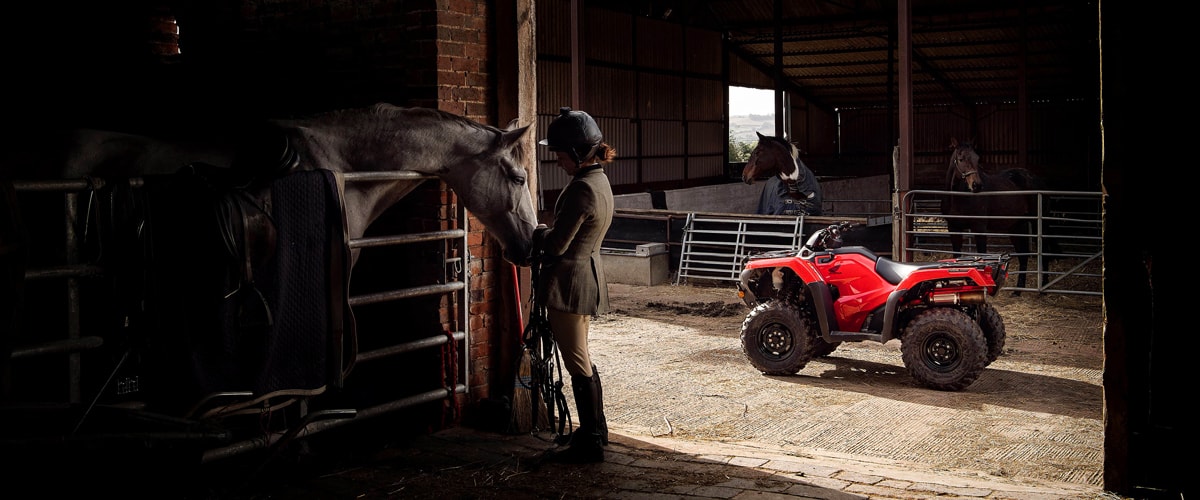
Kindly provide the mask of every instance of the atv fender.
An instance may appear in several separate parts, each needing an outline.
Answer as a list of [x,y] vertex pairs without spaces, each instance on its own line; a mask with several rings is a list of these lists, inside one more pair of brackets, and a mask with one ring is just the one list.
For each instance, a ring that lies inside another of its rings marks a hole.
[[840,331],[831,290],[828,284],[822,281],[806,283],[808,294],[814,304],[815,311],[823,340],[829,343],[870,340],[884,343],[894,338],[896,329],[895,320],[900,303],[906,294],[908,290],[904,289],[897,289],[890,293],[885,306],[883,327],[881,332],[876,333]]
[[831,335],[838,330],[838,325],[833,302],[832,294],[829,285],[821,280],[816,282],[807,282],[808,294],[814,304],[814,307],[823,339],[827,342],[832,342],[836,341]]

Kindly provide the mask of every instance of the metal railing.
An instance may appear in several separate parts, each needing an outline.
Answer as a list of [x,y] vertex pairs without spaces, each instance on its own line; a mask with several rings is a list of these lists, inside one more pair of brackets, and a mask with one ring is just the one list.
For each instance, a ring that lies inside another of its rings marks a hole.
[[804,215],[776,220],[710,216],[698,216],[694,213],[688,215],[684,228],[683,244],[678,272],[675,281],[676,286],[688,279],[701,279],[727,281],[738,281],[746,256],[758,252],[786,249],[798,249],[802,242],[804,226]]
[[[107,340],[101,335],[92,335],[90,326],[82,323],[80,307],[90,299],[81,292],[81,280],[105,278],[109,271],[99,264],[81,262],[82,228],[88,228],[96,194],[109,181],[95,178],[71,180],[23,180],[12,183],[16,192],[28,197],[30,192],[63,196],[63,239],[65,263],[30,267],[25,273],[26,284],[35,281],[63,280],[65,289],[66,331],[61,333],[38,331],[38,340],[14,346],[10,358],[52,366],[57,356],[67,356],[67,387],[61,389],[50,388],[53,393],[39,396],[38,404],[56,406],[55,399],[70,406],[93,404],[111,384],[127,384],[136,392],[137,381],[108,380],[95,394],[84,394],[85,388],[96,384],[84,384],[82,367],[87,352],[101,349]],[[461,331],[435,333],[416,340],[354,353],[356,362],[374,362],[404,353],[441,346],[451,342],[459,343],[459,352],[468,353],[470,344],[469,267],[466,257],[453,257],[442,260],[446,270],[444,282],[347,297],[350,307],[441,294],[456,294]],[[311,410],[305,404],[301,421],[293,425],[284,433],[270,433],[210,449],[203,453],[202,461],[206,462],[270,446],[282,439],[301,437],[427,402],[451,399],[468,392],[468,384],[459,383],[452,387],[442,387],[423,391],[364,408]],[[346,241],[347,250],[435,241],[447,241],[462,248],[458,255],[467,256],[467,213],[462,204],[458,204],[457,229],[419,233],[357,238]],[[437,177],[405,172],[339,174],[343,183],[401,180],[420,182]],[[469,355],[457,356],[459,380],[469,381]],[[200,404],[233,398],[255,396],[244,393],[221,393],[203,399]],[[124,432],[133,439],[154,439],[158,432]],[[121,179],[134,189],[144,186],[143,178]],[[342,352],[335,352],[328,358],[341,364]],[[74,433],[69,429],[63,429],[64,436],[49,436],[52,441]],[[31,221],[26,213],[26,224],[45,220]],[[347,348],[343,345],[334,348],[340,350]]]
[[[988,236],[988,253],[1008,252],[1013,259],[1026,258],[1029,264],[1027,269],[1019,269],[1017,265],[1010,265],[1008,279],[1004,288],[1013,291],[1091,295],[1101,295],[1102,268],[1103,193],[1096,192],[1064,191],[1045,191],[1039,190],[971,193],[927,190],[916,190],[906,193],[902,202],[904,240],[900,249],[905,260],[919,261],[979,254],[975,249],[975,238]],[[944,213],[941,201],[953,196],[980,197],[1028,196],[1036,200],[1036,212],[1029,215],[957,215]],[[1006,232],[992,232],[948,231],[948,221],[956,219],[991,220],[1027,224],[1032,230],[1028,233],[1011,229]],[[1028,237],[1030,242],[1029,251],[1018,252],[1011,242],[1014,237]],[[963,236],[962,249],[954,253],[950,243],[950,235]],[[1025,286],[1014,285],[1022,274],[1025,278]]]

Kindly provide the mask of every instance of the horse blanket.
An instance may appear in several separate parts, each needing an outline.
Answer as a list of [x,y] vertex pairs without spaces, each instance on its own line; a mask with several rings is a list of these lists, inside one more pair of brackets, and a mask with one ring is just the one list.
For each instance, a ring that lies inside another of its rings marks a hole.
[[266,406],[273,397],[320,394],[341,365],[330,358],[335,339],[340,340],[348,322],[347,282],[348,270],[341,204],[333,172],[320,170],[295,172],[273,180],[259,191],[229,188],[196,171],[145,181],[147,263],[145,348],[142,359],[146,377],[145,386],[174,410],[191,407],[208,395],[224,392],[248,392],[243,409],[250,411]]
[[765,215],[822,215],[822,197],[820,189],[814,175],[808,170],[806,177],[806,181],[800,188],[800,192],[805,196],[809,193],[814,193],[813,197],[806,200],[797,199],[789,190],[789,186],[777,175],[772,175],[765,180],[756,214]]

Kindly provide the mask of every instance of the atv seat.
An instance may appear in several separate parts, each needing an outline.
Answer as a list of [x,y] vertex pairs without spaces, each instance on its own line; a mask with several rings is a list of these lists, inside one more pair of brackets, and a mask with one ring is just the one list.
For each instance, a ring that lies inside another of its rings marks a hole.
[[897,285],[905,278],[914,272],[920,269],[935,267],[940,267],[941,263],[935,262],[914,264],[894,261],[881,257],[876,260],[875,271],[890,284]]

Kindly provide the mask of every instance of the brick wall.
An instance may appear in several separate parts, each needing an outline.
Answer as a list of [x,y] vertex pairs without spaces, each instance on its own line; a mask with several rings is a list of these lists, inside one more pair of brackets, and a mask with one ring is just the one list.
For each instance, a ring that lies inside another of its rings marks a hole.
[[[158,134],[166,131],[184,134],[256,118],[293,116],[382,102],[442,109],[488,124],[497,124],[491,3],[484,0],[431,0],[404,3],[390,0],[251,0],[236,2],[200,2],[99,0],[71,7],[25,2],[11,11],[21,26],[2,35],[18,106],[10,118],[28,125],[21,130],[33,136],[42,124],[55,127],[86,126]],[[412,329],[472,330],[471,344],[463,355],[468,355],[470,396],[457,402],[468,412],[473,402],[489,396],[504,367],[503,354],[518,339],[513,313],[511,269],[480,222],[470,219],[469,304],[457,304],[451,296],[386,313]],[[405,214],[394,221],[427,231],[455,227],[455,194],[431,181],[417,191]],[[417,275],[428,269],[397,270],[399,259],[383,259],[381,274]],[[431,267],[427,255],[407,255],[411,266]],[[460,307],[470,307],[470,325],[461,325]],[[178,22],[178,37],[172,35],[171,18]],[[368,281],[357,273],[351,285]]]
[[[417,69],[409,73],[410,104],[441,109],[485,123],[496,124],[493,86],[491,41],[495,38],[490,32],[488,2],[475,0],[437,1],[431,9],[411,12],[408,17],[416,27],[408,31],[408,45],[415,48],[422,62],[413,64]],[[469,420],[479,400],[493,396],[492,384],[502,384],[510,376],[502,361],[508,358],[505,351],[514,347],[520,332],[517,323],[510,264],[501,257],[499,246],[478,221],[472,217],[469,221],[468,251],[471,257],[468,271],[470,344],[465,355],[469,356],[469,396],[459,396],[460,420]],[[432,70],[426,69],[425,63],[431,59],[435,63]],[[448,317],[461,317],[456,312]]]
[[[428,44],[436,52],[436,107],[485,123],[496,124],[492,94],[491,55],[488,42],[494,38],[489,32],[488,2],[477,0],[448,0],[437,2],[435,40]],[[517,333],[508,330],[513,318],[503,309],[506,302],[500,296],[512,287],[506,287],[510,263],[502,259],[498,244],[485,231],[482,224],[473,218],[469,222],[468,249],[472,257],[469,269],[470,305],[469,386],[470,401],[460,401],[469,413],[478,401],[491,396],[491,384],[506,371],[492,364],[493,354],[507,346],[514,346]]]

